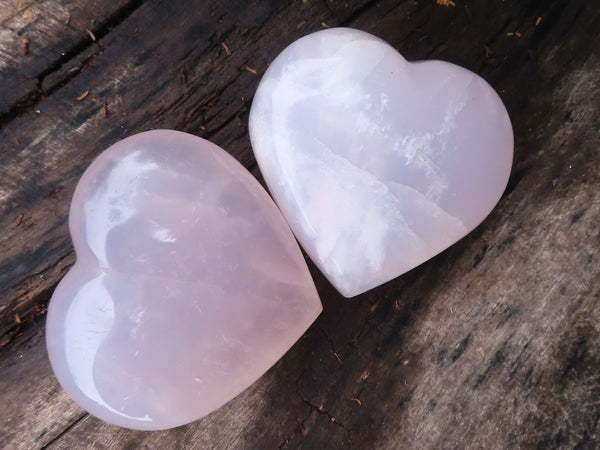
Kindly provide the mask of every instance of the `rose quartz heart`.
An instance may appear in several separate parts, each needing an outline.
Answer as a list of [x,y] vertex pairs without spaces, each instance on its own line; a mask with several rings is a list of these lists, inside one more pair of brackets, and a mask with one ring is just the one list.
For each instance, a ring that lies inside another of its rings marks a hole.
[[110,423],[135,429],[154,430],[179,426],[204,416],[240,393],[272,366],[294,343],[321,312],[321,304],[303,258],[293,235],[271,199],[251,174],[223,150],[206,140],[176,131],[159,130],[142,133],[120,141],[101,154],[84,173],[75,191],[68,220],[78,260],[58,286],[49,305],[46,337],[51,364],[61,385],[85,410]]
[[273,61],[259,85],[250,113],[250,136],[255,155],[272,194],[302,246],[336,288],[347,297],[357,295],[396,277],[429,259],[467,234],[486,217],[500,198],[509,177],[513,151],[513,133],[506,109],[495,91],[479,76],[456,65],[439,61],[409,63],[389,45],[372,35],[353,29],[338,28],[321,31],[302,38],[290,45]]

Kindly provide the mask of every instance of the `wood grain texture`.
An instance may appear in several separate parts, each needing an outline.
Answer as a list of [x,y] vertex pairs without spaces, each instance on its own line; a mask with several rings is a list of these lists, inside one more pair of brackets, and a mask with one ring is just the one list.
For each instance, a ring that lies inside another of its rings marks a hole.
[[[600,45],[600,10],[594,1],[553,1],[457,2],[455,7],[443,7],[432,1],[336,1],[242,2],[148,0],[140,3],[125,2],[104,13],[112,25],[102,27],[97,43],[82,45],[83,34],[52,37],[75,50],[58,64],[42,57],[32,72],[37,90],[30,107],[0,93],[11,114],[4,116],[0,136],[0,357],[0,448],[489,448],[597,448],[600,444]],[[484,223],[463,240],[417,269],[353,300],[343,299],[311,264],[311,269],[324,305],[323,314],[300,341],[257,383],[220,410],[193,424],[163,432],[142,433],[111,427],[84,413],[62,391],[53,376],[44,349],[43,311],[53,288],[74,261],[66,223],[69,200],[79,175],[99,152],[125,135],[154,128],[173,128],[203,136],[224,147],[260,178],[247,137],[247,112],[261,73],[283,47],[310,31],[337,25],[353,26],[374,33],[391,43],[410,60],[436,58],[460,64],[487,78],[506,103],[515,131],[515,158],[512,177],[500,203]],[[0,13],[0,36],[20,15]],[[28,72],[13,57],[5,61],[20,77]],[[0,56],[11,51],[0,38]],[[22,2],[29,11],[41,2]]]
[[0,5],[3,11],[0,16],[0,119],[14,116],[25,106],[33,104],[48,94],[42,87],[46,75],[53,72],[67,62],[72,73],[83,68],[85,61],[78,62],[72,57],[85,48],[95,47],[95,52],[100,51],[95,41],[104,35],[110,26],[118,22],[121,16],[138,5],[135,0],[120,0],[108,2],[65,0],[43,0],[35,1],[27,0],[8,1],[4,0]]

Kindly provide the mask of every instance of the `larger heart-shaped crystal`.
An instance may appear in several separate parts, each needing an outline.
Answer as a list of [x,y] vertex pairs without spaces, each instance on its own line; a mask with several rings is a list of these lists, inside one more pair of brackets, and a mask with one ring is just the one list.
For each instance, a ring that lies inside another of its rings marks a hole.
[[387,43],[367,33],[352,29],[339,28],[322,31],[303,37],[288,47],[273,61],[259,85],[250,113],[250,135],[255,155],[272,194],[302,246],[337,289],[347,297],[356,295],[396,277],[422,263],[463,237],[487,216],[499,199],[507,183],[512,163],[513,133],[506,109],[495,91],[479,76],[456,65],[439,61],[409,63]]
[[69,223],[78,261],[57,287],[49,306],[46,337],[50,359],[57,378],[68,393],[86,410],[109,423],[136,429],[163,429],[186,424],[216,409],[254,382],[291,347],[321,311],[321,305],[301,252],[287,224],[263,188],[239,163],[216,145],[197,137],[176,131],[161,130],[142,133],[120,141],[100,155],[85,172],[76,189],[71,206]]

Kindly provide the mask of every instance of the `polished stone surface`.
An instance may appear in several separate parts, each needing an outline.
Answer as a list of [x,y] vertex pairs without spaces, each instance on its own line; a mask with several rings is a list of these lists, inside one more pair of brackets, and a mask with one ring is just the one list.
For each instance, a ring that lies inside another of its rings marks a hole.
[[483,220],[499,200],[510,174],[513,150],[513,134],[507,111],[495,91],[479,76],[461,67],[443,61],[408,62],[392,47],[372,35],[353,29],[338,28],[320,31],[304,37],[290,45],[273,61],[259,85],[250,113],[251,142],[262,172],[273,196],[302,246],[336,288],[347,297],[357,295],[396,277],[420,264],[462,238]]
[[52,366],[61,385],[85,410],[110,423],[136,429],[162,429],[183,425],[213,411],[253,383],[287,351],[321,312],[321,304],[303,257],[289,227],[264,189],[237,161],[217,146],[198,137],[174,131],[156,130],[125,138],[101,154],[84,173],[75,191],[68,220],[77,256],[76,264],[59,284],[50,302],[47,321],[47,345]]

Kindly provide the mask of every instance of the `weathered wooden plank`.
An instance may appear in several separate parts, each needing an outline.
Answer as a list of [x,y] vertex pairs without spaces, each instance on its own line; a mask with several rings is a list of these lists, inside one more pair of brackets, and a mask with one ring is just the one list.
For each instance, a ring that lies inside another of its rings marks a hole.
[[[256,172],[247,139],[244,111],[258,80],[243,67],[247,64],[261,71],[282,47],[310,29],[347,22],[383,37],[411,58],[434,57],[454,61],[485,74],[506,101],[516,130],[515,171],[503,200],[484,224],[464,240],[423,266],[351,302],[340,297],[319,273],[312,268],[325,309],[315,326],[263,379],[223,409],[196,423],[163,433],[140,433],[117,429],[86,415],[64,397],[49,370],[39,324],[32,324],[0,354],[0,446],[10,448],[50,447],[155,448],[189,447],[212,448],[424,448],[597,447],[600,442],[600,272],[597,253],[600,248],[600,133],[600,64],[596,34],[600,18],[599,10],[585,1],[553,1],[541,6],[536,2],[483,2],[446,8],[430,3],[384,1],[345,6],[308,0],[263,10],[262,16],[249,12],[245,5],[233,5],[229,13],[245,24],[236,26],[223,10],[206,23],[200,1],[196,17],[183,19],[178,4],[147,3],[101,41],[104,48],[87,71],[71,79],[39,105],[41,114],[17,117],[0,132],[0,162],[14,169],[0,173],[6,221],[1,224],[0,255],[12,250],[20,262],[4,280],[18,283],[5,297],[4,323],[12,322],[17,294],[45,288],[47,292],[24,302],[30,309],[45,296],[72,260],[64,222],[69,195],[77,176],[96,152],[123,135],[159,126],[172,127],[210,136]],[[142,31],[160,18],[174,25],[178,38],[160,39]],[[182,46],[182,37],[197,25],[195,46]],[[32,241],[44,249],[36,253],[18,241]],[[19,153],[6,141],[11,137],[23,142]],[[80,103],[73,99],[91,86],[91,94]],[[152,58],[171,61],[171,67],[157,67]],[[219,42],[226,41],[233,54],[227,58]],[[109,117],[101,115],[103,102],[109,100]],[[29,211],[36,224],[21,216],[18,210]],[[54,201],[39,194],[53,191]]]
[[[3,354],[0,364],[0,371],[4,376],[0,379],[1,419],[0,447],[5,449],[28,448],[38,448],[53,439],[84,413],[72,405],[74,404],[53,378],[45,349],[42,326],[28,330],[21,338],[18,347],[11,347],[8,352]],[[47,415],[51,404],[53,421],[30,420],[37,415]]]
[[0,25],[4,24],[8,20],[13,17],[21,13],[35,2],[37,0],[0,0]]
[[[0,119],[20,105],[31,103],[45,95],[40,88],[45,75],[59,67],[64,62],[70,61],[73,55],[94,44],[94,40],[106,33],[108,27],[119,21],[120,17],[136,7],[139,1],[131,0],[121,0],[108,2],[43,0],[36,2],[24,1],[3,1],[0,5],[0,60]],[[81,70],[81,62],[75,62],[75,68]]]

